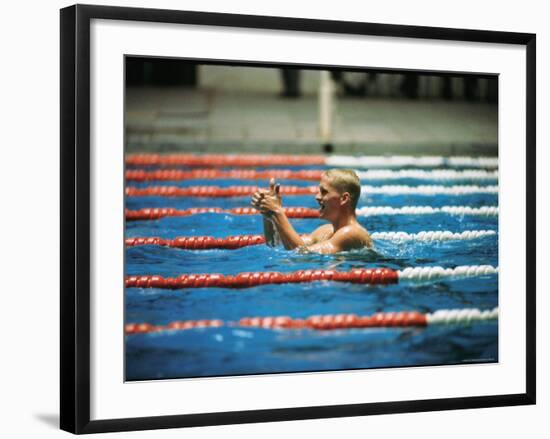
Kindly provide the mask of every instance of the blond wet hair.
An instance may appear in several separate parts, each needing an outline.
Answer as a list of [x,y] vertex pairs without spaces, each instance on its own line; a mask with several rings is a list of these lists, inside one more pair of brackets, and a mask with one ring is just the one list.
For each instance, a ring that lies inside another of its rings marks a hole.
[[341,194],[347,191],[350,195],[351,205],[354,211],[360,197],[361,187],[360,180],[354,170],[348,169],[331,169],[322,173],[330,180],[330,184]]

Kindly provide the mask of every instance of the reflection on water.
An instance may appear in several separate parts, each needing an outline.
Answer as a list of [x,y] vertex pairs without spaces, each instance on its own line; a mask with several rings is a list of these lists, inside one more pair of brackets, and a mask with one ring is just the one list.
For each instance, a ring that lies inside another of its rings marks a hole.
[[[373,248],[363,247],[365,248],[351,250],[328,255],[294,250],[290,251],[286,250],[282,250],[282,256],[279,260],[279,263],[290,265],[288,266],[300,265],[304,263],[310,264],[314,264],[325,269],[331,269],[348,270],[346,267],[357,268],[365,268],[364,264],[378,262],[382,263],[389,262],[392,258],[388,258],[381,253],[378,248]],[[280,252],[280,249],[274,249],[274,251]]]

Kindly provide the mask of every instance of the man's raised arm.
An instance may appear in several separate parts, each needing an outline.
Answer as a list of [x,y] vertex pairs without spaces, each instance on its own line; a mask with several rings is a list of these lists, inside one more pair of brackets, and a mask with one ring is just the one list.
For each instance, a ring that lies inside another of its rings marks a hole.
[[264,234],[265,240],[267,245],[271,247],[275,247],[281,243],[281,239],[277,230],[271,219],[263,215],[263,224]]
[[282,207],[273,211],[270,217],[278,232],[284,247],[288,250],[306,246],[309,241],[309,237],[303,237],[298,234],[290,223]]
[[[262,216],[265,241],[268,246],[274,247],[280,244],[281,240],[278,232],[272,220],[272,218],[262,213]],[[274,179],[271,178],[269,190],[260,190],[252,196],[252,205],[261,211],[260,202],[267,194],[277,198],[281,205],[281,198],[279,194],[280,185],[276,185]]]
[[312,242],[309,237],[301,237],[293,228],[285,214],[282,205],[282,200],[280,194],[280,185],[272,178],[270,182],[269,190],[261,190],[255,193],[252,198],[252,205],[260,211],[264,218],[264,234],[268,245],[277,241],[278,237],[286,249],[293,249],[298,247],[302,247]]

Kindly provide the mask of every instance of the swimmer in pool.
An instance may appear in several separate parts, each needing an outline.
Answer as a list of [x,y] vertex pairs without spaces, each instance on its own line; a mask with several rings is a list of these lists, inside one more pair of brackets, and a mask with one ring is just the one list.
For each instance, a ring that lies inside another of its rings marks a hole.
[[332,169],[323,172],[315,199],[320,205],[319,213],[321,219],[327,220],[329,224],[320,226],[309,235],[299,235],[289,221],[282,207],[282,199],[280,195],[280,186],[271,178],[269,190],[258,190],[252,197],[252,205],[262,213],[264,222],[264,233],[267,245],[274,246],[280,240],[286,249],[297,249],[325,254],[330,254],[365,247],[372,248],[372,241],[368,231],[359,224],[356,217],[355,210],[360,194],[360,180],[354,171],[342,169]]

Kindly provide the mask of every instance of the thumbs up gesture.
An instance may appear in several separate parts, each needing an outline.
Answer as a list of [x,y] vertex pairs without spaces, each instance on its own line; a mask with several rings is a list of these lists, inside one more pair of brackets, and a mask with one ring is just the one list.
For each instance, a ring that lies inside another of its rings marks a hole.
[[275,179],[271,177],[268,190],[260,190],[253,194],[251,204],[260,211],[264,215],[270,216],[282,210],[282,199],[280,193],[280,184],[276,183]]

